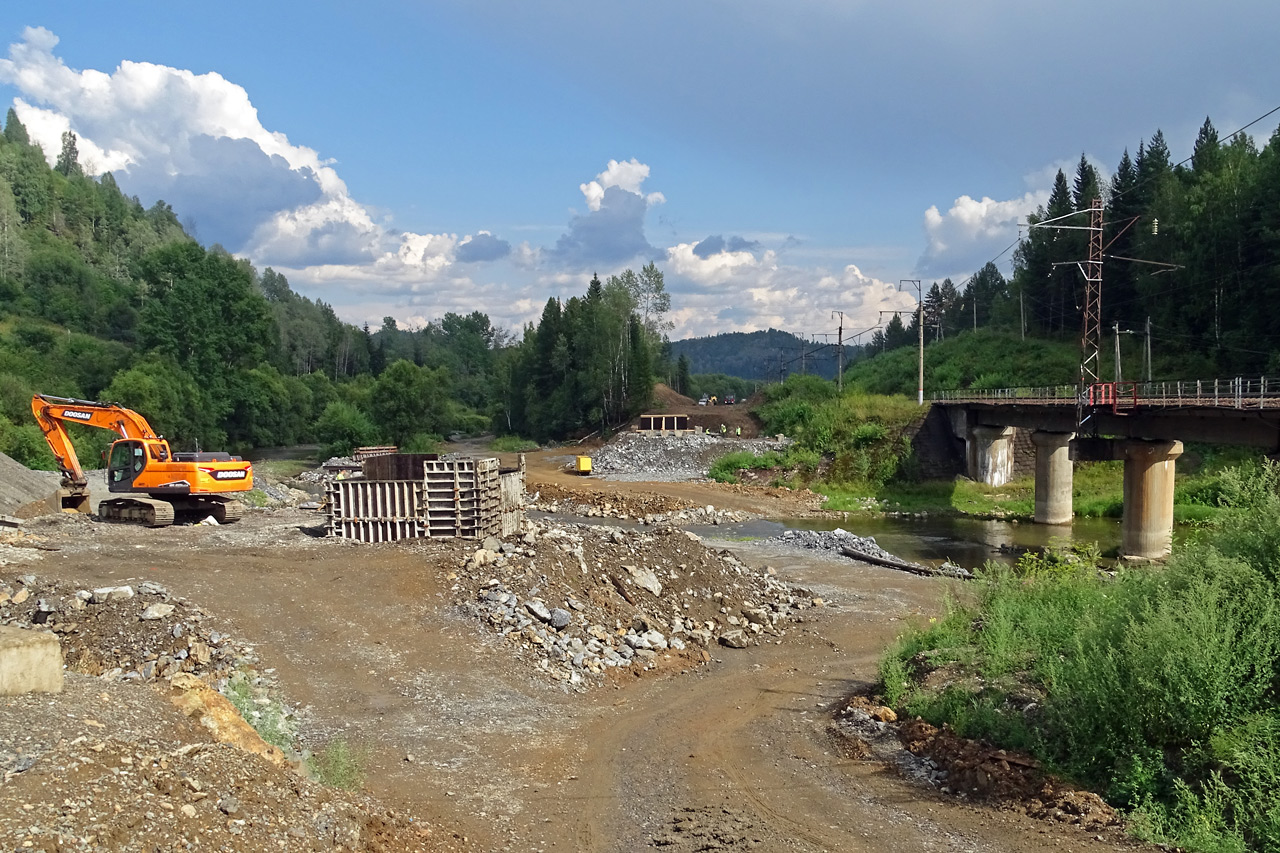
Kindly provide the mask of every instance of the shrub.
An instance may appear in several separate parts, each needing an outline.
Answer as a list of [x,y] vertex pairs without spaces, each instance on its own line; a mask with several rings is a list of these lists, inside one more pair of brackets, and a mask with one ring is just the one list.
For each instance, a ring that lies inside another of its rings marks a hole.
[[349,456],[355,447],[369,445],[376,439],[376,431],[370,419],[352,404],[335,400],[327,405],[317,422],[315,429],[317,437],[325,447],[325,453],[329,456]]
[[[1275,685],[1280,674],[1280,596],[1275,583],[1280,557],[1280,499],[1266,481],[1276,473],[1267,465],[1235,491],[1240,501],[1262,505],[1227,513],[1228,520],[1198,545],[1181,550],[1165,567],[1122,569],[1114,578],[1093,570],[1090,552],[1037,554],[1023,559],[1017,568],[990,566],[980,575],[983,587],[973,610],[952,609],[940,623],[914,628],[898,641],[880,668],[885,694],[908,711],[1006,747],[1030,749],[1052,769],[1090,785],[1114,804],[1131,809],[1144,836],[1198,850],[1276,849],[1280,841],[1280,714],[1275,709]],[[952,661],[972,675],[940,693],[927,693],[910,677],[920,666]],[[1018,712],[1009,690],[1044,696],[1039,710],[1030,715]]]
[[415,433],[400,448],[401,452],[412,453],[439,453],[444,442],[441,436],[429,433]]

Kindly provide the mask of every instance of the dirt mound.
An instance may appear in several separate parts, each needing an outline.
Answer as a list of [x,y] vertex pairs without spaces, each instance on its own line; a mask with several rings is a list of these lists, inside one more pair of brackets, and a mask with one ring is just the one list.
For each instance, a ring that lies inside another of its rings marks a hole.
[[960,737],[948,727],[936,728],[917,717],[900,725],[899,734],[906,748],[915,755],[925,756],[946,774],[941,791],[974,798],[998,801],[1039,819],[1074,824],[1091,831],[1121,825],[1119,815],[1096,794],[1067,788],[1043,772],[1040,763],[1026,754],[994,748],[980,742]]
[[59,483],[59,476],[51,472],[32,471],[5,454],[0,453],[0,514],[27,518],[58,511],[60,507],[56,494]]
[[693,407],[697,405],[696,401],[675,391],[663,383],[657,383],[654,388],[653,397],[653,408],[660,411]]
[[[751,411],[751,406],[742,404],[730,405],[699,405],[696,401],[676,393],[666,386],[659,384],[655,389],[654,399],[648,414],[658,413],[670,415],[680,414],[689,416],[689,429],[701,427],[704,432],[717,435],[721,433],[720,426],[724,426],[724,434],[731,437],[754,438],[762,435],[762,424]],[[627,429],[637,427],[640,421],[639,416],[627,425]]]
[[185,849],[285,850],[432,851],[463,849],[449,834],[402,812],[389,810],[372,798],[324,787],[249,753],[215,742],[150,687],[70,673],[60,695],[31,694],[10,698],[0,705],[0,731],[26,734],[5,738],[12,760],[4,775],[6,809],[0,815],[0,841],[5,848],[59,851]]

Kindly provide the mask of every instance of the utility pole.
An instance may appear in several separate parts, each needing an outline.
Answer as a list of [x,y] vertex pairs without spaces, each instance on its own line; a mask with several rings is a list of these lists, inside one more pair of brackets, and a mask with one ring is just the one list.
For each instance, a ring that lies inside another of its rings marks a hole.
[[1146,319],[1145,330],[1144,354],[1145,376],[1146,383],[1152,382],[1151,330],[1151,319],[1148,315]]
[[1122,382],[1121,365],[1120,331],[1118,320],[1113,325],[1114,349],[1114,378],[1117,383]]
[[843,318],[844,312],[837,310],[832,312],[833,316],[839,315],[837,360],[838,362],[837,369],[837,383],[838,393],[842,393],[843,361]]
[[1082,313],[1081,356],[1077,397],[1077,431],[1083,433],[1086,422],[1092,418],[1092,408],[1087,405],[1089,388],[1099,381],[1101,310],[1101,294],[1103,255],[1103,211],[1101,198],[1094,198],[1091,204],[1089,226],[1068,226],[1054,223],[1085,211],[1074,211],[1057,218],[1033,224],[1029,227],[1051,227],[1055,229],[1082,230],[1089,232],[1089,254],[1086,262],[1058,262],[1054,266],[1071,263],[1079,267],[1085,278],[1085,299]]
[[924,364],[924,339],[923,294],[921,280],[915,280],[901,279],[899,285],[910,283],[916,285],[918,296],[918,349],[918,405],[923,406]]

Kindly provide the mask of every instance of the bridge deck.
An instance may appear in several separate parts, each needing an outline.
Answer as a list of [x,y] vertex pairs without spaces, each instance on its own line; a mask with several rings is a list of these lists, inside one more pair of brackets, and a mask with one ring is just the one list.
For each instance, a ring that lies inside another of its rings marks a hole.
[[[1121,382],[1099,383],[1088,387],[1084,401],[1087,406],[1119,411],[1144,408],[1151,409],[1213,408],[1228,410],[1251,410],[1280,409],[1280,377],[1262,377],[1253,379],[1245,378],[1148,382]],[[972,403],[1002,405],[1075,406],[1078,401],[1078,387],[1073,385],[948,391],[934,395],[934,401],[944,403]]]

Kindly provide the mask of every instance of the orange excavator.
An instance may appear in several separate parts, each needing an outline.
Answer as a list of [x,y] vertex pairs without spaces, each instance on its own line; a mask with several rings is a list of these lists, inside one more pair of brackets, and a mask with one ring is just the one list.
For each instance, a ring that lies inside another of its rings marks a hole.
[[31,408],[63,475],[60,494],[64,511],[90,513],[88,480],[81,466],[65,425],[75,423],[114,431],[122,437],[113,443],[107,456],[107,490],[130,496],[100,501],[98,513],[103,520],[141,523],[155,527],[172,524],[176,515],[212,517],[221,524],[239,520],[244,505],[229,495],[253,489],[252,464],[224,452],[173,452],[165,438],[157,436],[143,416],[118,404],[35,394]]

